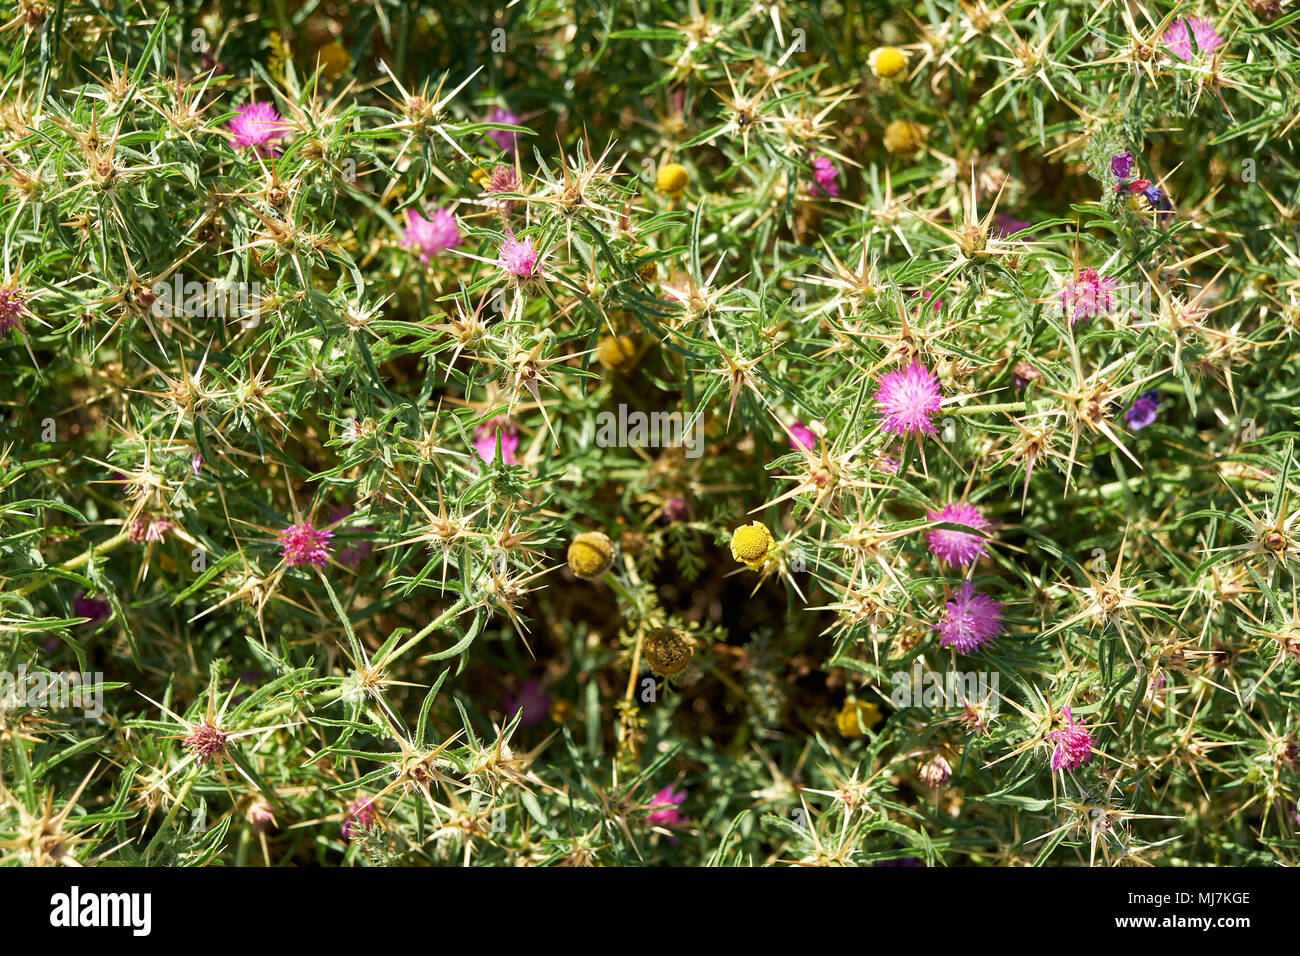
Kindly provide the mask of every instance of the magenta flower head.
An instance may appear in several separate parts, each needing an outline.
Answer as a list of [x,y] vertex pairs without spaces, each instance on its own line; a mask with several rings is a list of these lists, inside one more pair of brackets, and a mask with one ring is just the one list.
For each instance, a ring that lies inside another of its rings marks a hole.
[[[497,147],[512,156],[516,153],[518,133],[504,130],[489,130],[487,136]],[[507,125],[521,125],[522,117],[507,109],[498,107],[493,109],[486,118],[485,122]]]
[[550,710],[551,699],[537,680],[529,679],[521,685],[517,694],[507,691],[503,696],[503,702],[510,719],[520,714],[519,727],[525,727],[535,725],[544,719]]
[[939,631],[941,636],[940,643],[943,648],[951,648],[964,655],[977,651],[1004,632],[1001,623],[1003,605],[977,590],[969,581],[962,583],[955,598],[946,602],[944,615],[941,621],[931,627]]
[[214,756],[221,754],[225,751],[227,736],[217,728],[205,722],[197,727],[181,741],[183,746],[188,749],[195,758],[197,763],[201,766]]
[[362,795],[348,805],[341,831],[341,836],[346,840],[350,840],[359,831],[373,826],[375,821],[375,811],[372,799]]
[[1112,156],[1110,163],[1110,170],[1115,179],[1122,181],[1126,181],[1131,177],[1134,161],[1133,155],[1130,151],[1126,151]]
[[927,433],[933,436],[936,432],[932,419],[941,406],[940,384],[937,376],[922,364],[914,362],[905,369],[896,369],[882,376],[874,397],[885,430],[900,435]]
[[814,199],[821,196],[830,197],[838,197],[838,181],[839,171],[828,157],[818,155],[812,157],[811,162],[813,173],[813,181],[809,183],[809,189]]
[[1089,268],[1081,271],[1075,279],[1066,282],[1059,296],[1063,313],[1070,317],[1071,324],[1081,319],[1088,319],[1100,314],[1108,314],[1113,307],[1112,293],[1118,284],[1117,280],[1100,274],[1094,269]]
[[788,429],[790,443],[792,447],[810,450],[815,448],[817,439],[816,432],[800,421],[795,421]]
[[1032,225],[1029,221],[1019,220],[1005,213],[1000,213],[995,219],[996,234],[1000,238],[1006,238],[1028,228]]
[[1085,764],[1090,757],[1094,743],[1093,735],[1084,727],[1075,723],[1069,707],[1064,707],[1062,711],[1066,721],[1066,727],[1048,734],[1047,740],[1054,741],[1055,747],[1050,762],[1051,770],[1055,772],[1063,768],[1073,771]]
[[26,298],[25,294],[19,289],[0,286],[0,336],[4,335],[17,326],[22,315],[26,311],[24,303]]
[[[931,552],[942,561],[960,568],[967,567],[987,553],[986,543],[983,537],[977,534],[935,528],[928,532],[926,538]],[[989,521],[982,516],[975,507],[965,502],[948,503],[941,511],[927,511],[927,516],[930,520],[962,525],[981,531],[989,527]]]
[[279,532],[279,537],[282,544],[281,556],[291,566],[306,564],[322,567],[328,563],[329,556],[328,541],[333,533],[327,530],[316,530],[309,520],[293,525]]
[[278,155],[278,151],[266,144],[284,137],[288,134],[289,129],[271,104],[267,102],[254,101],[241,108],[240,113],[228,122],[227,128],[232,135],[232,145],[239,149],[254,148],[258,155],[266,157]]
[[1167,28],[1162,38],[1165,46],[1174,57],[1184,62],[1191,62],[1194,54],[1192,44],[1193,38],[1195,42],[1195,52],[1202,56],[1208,56],[1224,42],[1211,21],[1194,17],[1175,21]]
[[646,818],[647,825],[654,826],[672,827],[684,825],[689,822],[689,817],[677,809],[685,800],[687,796],[685,791],[678,791],[671,785],[658,791],[652,799],[650,806],[651,811]]
[[503,416],[498,416],[475,427],[474,444],[476,452],[483,461],[490,464],[495,458],[498,433],[500,438],[502,461],[508,465],[519,465],[516,455],[520,439],[518,432],[513,423]]
[[407,209],[407,223],[400,246],[417,250],[421,263],[427,266],[433,256],[446,250],[458,247],[461,243],[462,239],[454,216],[446,210],[434,208],[428,218],[411,209]]
[[542,271],[537,250],[533,246],[532,239],[516,240],[512,235],[507,237],[501,245],[499,258],[497,264],[506,274],[523,279],[532,278],[540,275]]

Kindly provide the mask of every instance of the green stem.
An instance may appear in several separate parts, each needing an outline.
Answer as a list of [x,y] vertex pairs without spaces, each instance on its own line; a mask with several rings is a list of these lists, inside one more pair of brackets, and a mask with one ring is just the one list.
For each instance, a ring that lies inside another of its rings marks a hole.
[[961,417],[978,414],[990,414],[1008,412],[1024,412],[1028,410],[1028,404],[1024,401],[997,404],[979,405],[970,405],[952,409],[944,409],[943,414],[947,416],[956,416]]
[[[71,572],[89,563],[93,556],[110,552],[129,539],[129,530],[124,530],[117,535],[98,546],[94,546],[81,554],[58,566],[58,570]],[[25,585],[16,592],[17,596],[25,596],[45,585],[54,577],[54,573],[47,573],[36,580]]]

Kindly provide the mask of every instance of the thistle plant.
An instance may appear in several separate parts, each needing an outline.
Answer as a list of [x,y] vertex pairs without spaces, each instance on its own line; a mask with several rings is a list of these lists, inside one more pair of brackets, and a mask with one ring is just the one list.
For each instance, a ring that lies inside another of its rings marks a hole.
[[1300,33],[1289,3],[1255,2],[780,3],[512,4],[493,16],[465,5],[387,2],[18,2],[0,11],[0,364],[0,863],[22,865],[1295,865],[1300,863],[1300,537],[1296,442],[1300,267]]

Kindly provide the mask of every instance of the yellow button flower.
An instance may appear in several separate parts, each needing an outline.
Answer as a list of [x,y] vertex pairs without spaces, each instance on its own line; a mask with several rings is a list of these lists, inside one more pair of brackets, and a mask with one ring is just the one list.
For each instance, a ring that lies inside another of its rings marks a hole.
[[676,163],[668,163],[660,168],[656,177],[656,190],[671,197],[677,197],[684,191],[689,183],[689,174],[685,167]]
[[890,153],[906,155],[913,153],[925,144],[926,136],[925,128],[914,122],[907,120],[893,120],[886,128],[883,139],[884,146]]
[[846,700],[841,710],[836,717],[837,728],[842,735],[848,737],[855,737],[862,736],[864,729],[873,729],[882,719],[879,707],[873,702],[854,700]]
[[635,340],[631,336],[621,335],[605,335],[598,344],[596,355],[598,363],[607,370],[625,372],[634,367],[637,349]]
[[742,526],[734,530],[730,546],[732,556],[737,561],[743,563],[752,570],[761,570],[771,551],[776,547],[776,543],[768,529],[758,521],[748,525]]
[[679,629],[667,627],[659,628],[647,635],[643,648],[643,655],[654,675],[664,677],[678,675],[685,670],[694,653],[694,641]]
[[879,78],[891,78],[902,72],[906,67],[906,57],[903,52],[893,46],[882,46],[872,51],[869,57],[869,65],[873,73]]
[[614,555],[613,544],[608,536],[600,532],[585,532],[575,537],[568,548],[567,562],[570,569],[577,577],[589,580],[598,579],[612,566]]

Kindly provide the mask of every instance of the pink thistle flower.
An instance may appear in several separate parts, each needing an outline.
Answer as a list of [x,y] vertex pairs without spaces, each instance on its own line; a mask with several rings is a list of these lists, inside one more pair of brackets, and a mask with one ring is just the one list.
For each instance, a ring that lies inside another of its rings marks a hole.
[[808,184],[811,193],[814,198],[821,196],[838,197],[838,187],[837,182],[839,171],[828,157],[818,155],[812,157],[811,164],[813,171],[813,181]]
[[[371,555],[373,548],[369,542],[362,540],[343,546],[338,555],[339,564],[350,567],[355,567]],[[353,513],[354,509],[346,505],[334,510],[331,514],[331,523],[341,522]],[[365,525],[351,529],[357,533],[373,533],[376,529],[371,525]]]
[[[926,538],[931,552],[942,561],[963,568],[972,564],[987,553],[986,542],[980,535],[957,531],[934,528],[928,532]],[[927,517],[931,520],[963,525],[981,531],[989,527],[989,521],[983,517],[975,507],[965,502],[948,503],[941,511],[927,511]]]
[[477,426],[475,430],[474,447],[480,458],[486,463],[492,463],[495,457],[497,440],[497,435],[500,434],[502,461],[508,465],[519,465],[516,455],[520,439],[517,429],[506,417],[498,416]]
[[172,527],[172,523],[165,519],[157,519],[145,517],[141,517],[132,522],[128,532],[128,540],[134,543],[157,543],[162,541],[166,531]]
[[792,447],[810,450],[815,448],[817,440],[817,435],[812,429],[800,421],[796,421],[789,428],[789,440]]
[[672,522],[684,521],[688,518],[690,513],[689,506],[685,499],[675,496],[666,500],[663,507],[663,516],[667,521]]
[[26,311],[25,304],[26,296],[20,289],[5,287],[0,287],[0,336],[4,335],[17,326],[22,315]]
[[503,702],[510,720],[519,714],[519,727],[525,727],[535,725],[544,719],[549,712],[552,700],[536,679],[530,679],[522,683],[517,694],[507,691],[503,696]]
[[1069,707],[1064,707],[1062,711],[1066,721],[1066,727],[1048,734],[1046,739],[1056,743],[1050,762],[1051,770],[1055,772],[1063,768],[1073,771],[1085,764],[1090,757],[1094,743],[1094,738],[1090,731],[1081,725],[1075,723]]
[[258,155],[265,157],[278,155],[278,151],[265,144],[285,137],[290,131],[270,102],[254,101],[241,108],[239,114],[228,122],[227,128],[232,135],[232,145],[237,149],[254,148]]
[[[504,130],[489,130],[486,135],[499,149],[512,156],[516,153],[518,133]],[[486,122],[507,125],[521,125],[522,117],[507,109],[496,107],[486,117]]]
[[650,804],[651,813],[647,815],[646,821],[648,826],[656,826],[671,827],[684,825],[689,822],[689,817],[677,809],[685,800],[687,796],[685,790],[678,791],[671,785],[657,792],[653,797]]
[[307,564],[323,567],[328,563],[329,556],[328,539],[332,537],[333,532],[322,529],[315,529],[309,520],[292,525],[278,533],[282,546],[281,556],[291,566]]
[[407,224],[400,243],[402,247],[417,249],[421,263],[427,266],[433,256],[449,249],[457,248],[463,241],[454,216],[446,210],[434,208],[428,218],[411,209],[407,209]]
[[373,800],[363,794],[348,805],[341,831],[341,836],[346,840],[350,840],[359,831],[373,826],[375,822],[375,811]]
[[962,583],[955,598],[946,602],[944,618],[939,623],[931,627],[941,633],[940,645],[945,648],[951,647],[963,655],[977,651],[1003,633],[1001,622],[1003,605],[977,590],[969,581]]
[[948,761],[940,754],[936,754],[918,769],[918,777],[925,786],[937,790],[943,788],[951,777],[952,768]]
[[882,376],[874,397],[886,431],[901,435],[926,433],[932,435],[937,433],[931,420],[941,406],[940,384],[937,376],[922,364],[914,362],[905,369],[896,369]]
[[532,239],[517,240],[512,236],[508,236],[502,244],[497,264],[506,274],[521,278],[532,278],[541,274],[539,255],[533,244]]
[[199,452],[196,451],[193,455],[191,461],[191,466],[194,476],[197,477],[203,464],[203,460]]
[[190,734],[183,738],[182,743],[196,758],[196,762],[201,766],[214,756],[224,753],[227,739],[225,734],[212,725],[204,723],[193,730]]
[[1195,52],[1203,56],[1210,54],[1224,42],[1211,21],[1194,17],[1175,21],[1167,28],[1162,38],[1165,46],[1176,58],[1183,62],[1191,62],[1194,54],[1191,40],[1195,39]]
[[1019,220],[1006,213],[1000,213],[995,220],[995,227],[999,238],[1006,238],[1030,227],[1031,223],[1027,221]]
[[1081,319],[1088,319],[1100,314],[1108,314],[1113,306],[1112,293],[1118,284],[1116,279],[1099,274],[1096,269],[1081,270],[1077,278],[1067,281],[1059,296],[1063,313],[1070,316],[1071,324]]
[[[514,168],[503,165],[498,165],[493,168],[484,185],[483,194],[487,196],[494,196],[505,193],[516,193],[521,191],[521,184]],[[495,205],[501,210],[508,214],[513,210],[514,201],[507,199],[495,200]]]

